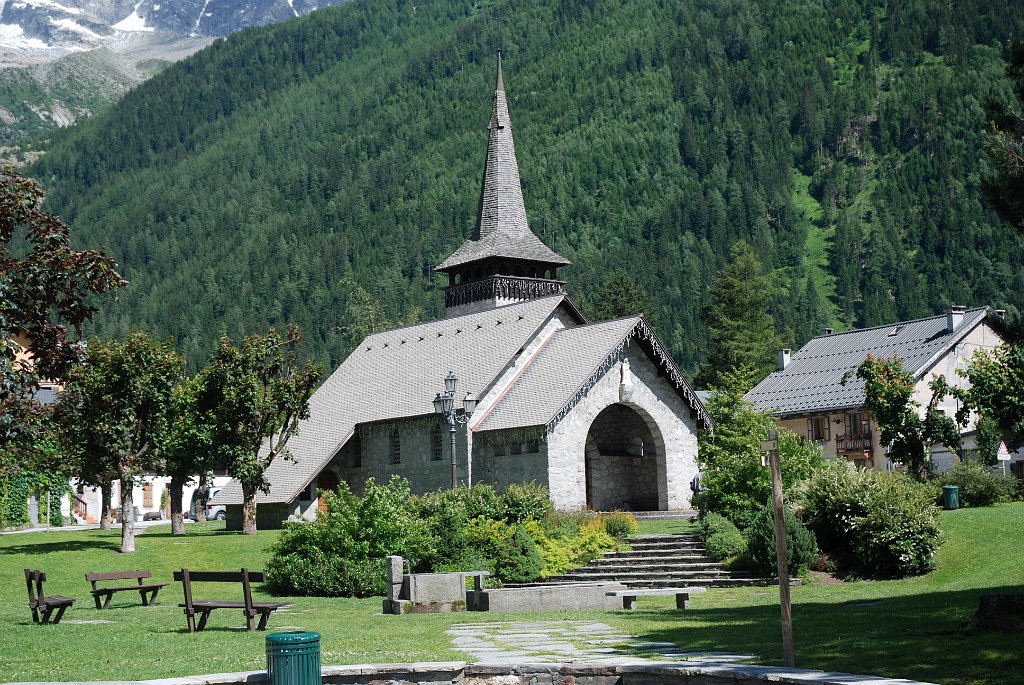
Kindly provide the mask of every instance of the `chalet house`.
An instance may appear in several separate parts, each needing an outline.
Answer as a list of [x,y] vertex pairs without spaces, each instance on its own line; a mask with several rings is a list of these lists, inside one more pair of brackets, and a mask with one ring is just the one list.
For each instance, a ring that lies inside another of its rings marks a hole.
[[[855,377],[856,369],[870,354],[876,357],[898,357],[916,380],[914,397],[924,410],[932,396],[927,384],[933,376],[942,375],[950,385],[961,386],[966,382],[957,372],[967,367],[975,350],[993,348],[1002,343],[1003,312],[986,307],[967,310],[953,306],[946,315],[839,333],[827,330],[792,355],[789,350],[780,350],[778,368],[745,396],[757,409],[777,415],[781,426],[820,444],[826,458],[845,458],[864,468],[890,468],[883,448],[878,443],[878,429],[865,409],[864,382]],[[936,445],[932,455],[934,466],[940,471],[951,467],[959,457]],[[939,409],[952,417],[960,405],[948,396]],[[973,429],[974,418],[967,430]]]
[[[487,483],[495,486],[534,481],[547,486],[557,509],[677,509],[689,506],[689,482],[696,472],[697,429],[713,425],[706,411],[643,315],[589,324],[567,296],[557,271],[569,262],[545,246],[528,227],[499,59],[477,222],[473,235],[435,269],[450,278],[445,291],[446,319],[369,335],[310,398],[310,416],[289,443],[290,458],[275,460],[266,473],[271,491],[257,495],[257,526],[268,529],[295,515],[313,516],[322,505],[317,493],[346,481],[358,493],[370,477],[381,483],[396,474],[408,480],[415,493],[451,487],[454,478],[461,483]],[[457,379],[459,398],[465,393],[477,401],[468,405],[452,443],[448,426],[435,413],[433,402],[449,371]],[[241,485],[233,480],[213,501],[227,505],[229,528],[241,528]]]

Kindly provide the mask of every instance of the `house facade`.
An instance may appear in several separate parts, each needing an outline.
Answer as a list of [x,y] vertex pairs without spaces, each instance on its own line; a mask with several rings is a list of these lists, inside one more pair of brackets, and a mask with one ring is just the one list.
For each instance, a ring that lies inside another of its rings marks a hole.
[[[879,430],[864,406],[864,382],[855,376],[858,366],[870,355],[885,358],[895,356],[902,360],[904,368],[913,374],[916,383],[913,397],[924,410],[931,398],[929,383],[934,376],[943,376],[951,386],[962,387],[966,381],[958,372],[967,368],[974,352],[979,349],[992,349],[1003,342],[1004,312],[986,307],[966,310],[962,307],[952,307],[946,315],[839,333],[828,331],[810,341],[793,355],[788,349],[780,351],[778,368],[746,395],[756,409],[777,415],[780,426],[821,445],[825,458],[845,458],[862,468],[877,469],[892,468],[879,441]],[[961,457],[936,444],[932,452],[933,466],[940,471],[952,467]],[[948,397],[937,407],[948,416],[954,416],[960,407],[956,398]],[[965,434],[973,431],[977,417],[972,417]]]
[[[358,494],[370,478],[380,483],[396,475],[407,479],[415,493],[451,487],[453,469],[458,483],[487,483],[497,487],[533,481],[549,487],[553,504],[560,510],[679,509],[689,506],[689,483],[697,471],[697,430],[713,426],[708,414],[643,315],[590,324],[567,296],[557,271],[570,262],[546,247],[528,227],[499,59],[477,222],[471,237],[435,269],[449,278],[445,293],[446,319],[369,335],[312,396],[309,417],[289,443],[290,459],[274,461],[266,473],[271,492],[257,495],[257,527],[275,527],[291,516],[313,517],[324,505],[317,493],[347,482]],[[457,379],[459,398],[464,392],[476,400],[475,407],[460,416],[454,439],[431,405],[450,371]],[[241,528],[241,485],[232,481],[213,502],[228,505],[228,527]]]

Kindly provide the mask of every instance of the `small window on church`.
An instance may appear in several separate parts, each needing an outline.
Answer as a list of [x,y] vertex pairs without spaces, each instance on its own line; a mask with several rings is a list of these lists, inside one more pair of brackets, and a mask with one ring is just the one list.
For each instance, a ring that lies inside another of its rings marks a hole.
[[525,445],[525,453],[530,454],[534,454],[539,452],[539,442],[535,441],[528,441]]
[[400,435],[397,428],[393,428],[390,433],[390,464],[395,465],[401,464],[401,448]]
[[358,432],[353,436],[352,455],[353,468],[362,468],[362,458],[361,439]]
[[497,457],[501,456],[505,456],[505,445],[494,445],[492,448],[492,456]]
[[523,453],[523,449],[522,443],[517,442],[511,444],[510,449],[510,455],[519,455]]
[[439,461],[443,459],[442,448],[442,433],[440,425],[434,425],[431,431],[431,461]]

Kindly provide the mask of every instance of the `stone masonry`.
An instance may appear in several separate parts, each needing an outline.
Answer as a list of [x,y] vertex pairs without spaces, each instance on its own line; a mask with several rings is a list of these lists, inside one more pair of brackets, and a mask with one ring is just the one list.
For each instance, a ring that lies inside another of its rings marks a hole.
[[[586,507],[586,445],[595,421],[604,410],[613,405],[620,404],[632,410],[641,417],[650,434],[655,454],[657,486],[657,506],[662,510],[686,508],[689,504],[689,483],[697,471],[696,421],[690,416],[690,409],[645,353],[639,350],[635,344],[624,349],[624,358],[629,360],[633,381],[632,395],[625,402],[620,399],[620,367],[613,365],[579,403],[559,422],[548,436],[548,482],[555,507],[562,510],[580,509]],[[598,469],[594,478],[606,478],[605,471]],[[596,484],[595,493],[603,491],[604,485]]]

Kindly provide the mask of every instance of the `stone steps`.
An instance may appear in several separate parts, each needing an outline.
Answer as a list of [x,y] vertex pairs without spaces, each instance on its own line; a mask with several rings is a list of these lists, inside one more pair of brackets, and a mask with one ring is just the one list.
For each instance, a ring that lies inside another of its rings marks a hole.
[[778,584],[773,578],[751,578],[729,572],[707,555],[700,535],[682,535],[643,535],[630,538],[626,541],[633,549],[626,551],[607,552],[584,567],[572,570],[562,575],[545,579],[544,583],[619,582],[629,587],[644,588],[664,588],[684,586],[727,587]]

